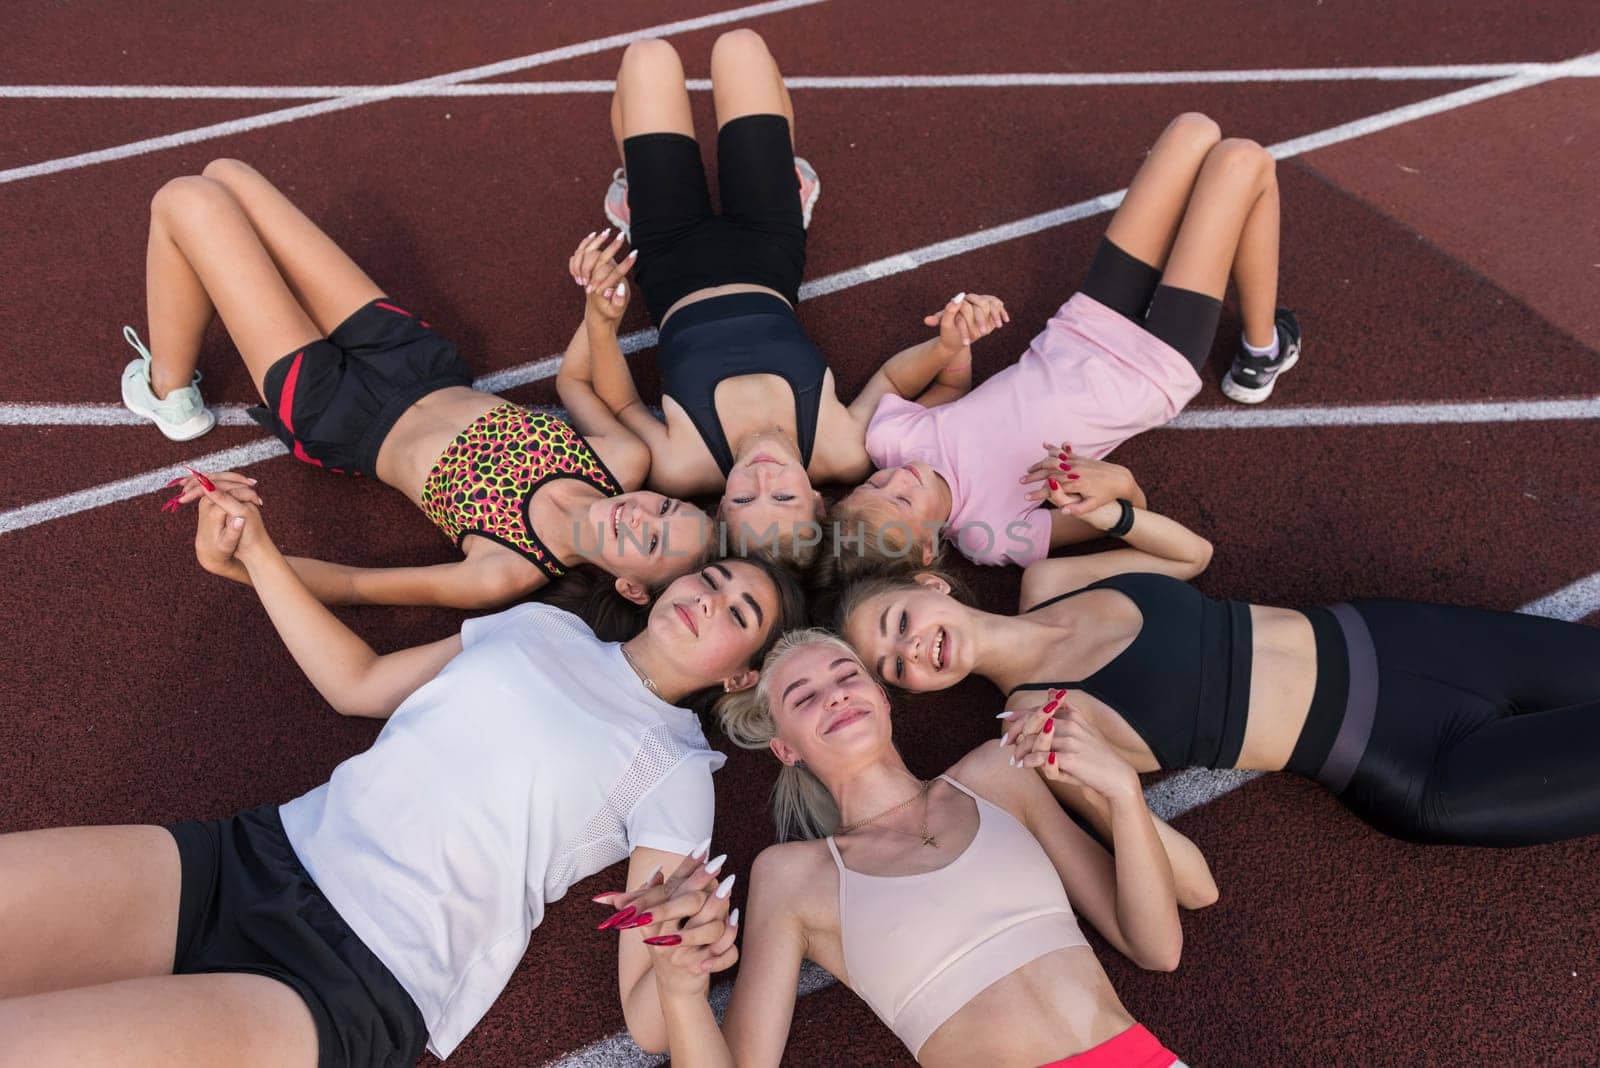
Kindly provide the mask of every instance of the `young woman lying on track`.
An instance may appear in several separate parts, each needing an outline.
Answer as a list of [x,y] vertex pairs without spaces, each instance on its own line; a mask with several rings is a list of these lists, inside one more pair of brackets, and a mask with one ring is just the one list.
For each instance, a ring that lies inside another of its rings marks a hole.
[[[706,559],[714,534],[704,513],[679,500],[641,489],[649,464],[649,451],[600,404],[570,406],[575,426],[476,389],[453,344],[390,300],[342,250],[259,173],[239,161],[217,160],[202,173],[169,181],[153,199],[147,266],[150,351],[129,328],[124,333],[140,354],[122,373],[123,402],[177,441],[204,434],[215,423],[194,384],[202,334],[219,313],[267,406],[251,411],[304,462],[379,479],[406,494],[463,552],[462,561],[426,567],[360,568],[301,558],[291,561],[304,583],[324,603],[435,604],[466,608],[500,605],[523,597],[580,564],[592,564],[614,576],[618,592],[638,603]],[[592,331],[579,330],[566,357],[581,366]],[[191,478],[176,501],[193,501],[202,488]]]
[[[860,479],[872,468],[862,441],[867,420],[881,397],[891,393],[935,406],[961,396],[971,383],[970,343],[1004,322],[1004,306],[991,296],[955,299],[925,323],[942,327],[939,336],[891,357],[847,408],[839,399],[828,363],[802,330],[794,312],[805,262],[805,224],[818,187],[806,167],[799,176],[792,146],[793,112],[779,69],[759,35],[746,29],[719,36],[712,51],[711,76],[717,120],[721,214],[713,213],[680,59],[671,45],[658,39],[634,43],[624,53],[611,112],[613,132],[627,167],[606,198],[608,214],[630,230],[637,282],[660,333],[659,356],[665,423],[643,406],[612,331],[590,330],[593,374],[564,373],[563,396],[591,390],[650,448],[650,486],[675,496],[721,492],[720,518],[729,523],[735,547],[763,546],[778,556],[805,562],[817,551],[820,500],[813,483]],[[609,231],[587,237],[572,257],[571,272],[576,283],[605,291],[626,288],[615,260],[621,238],[606,244]]]
[[[1124,440],[1171,420],[1200,389],[1199,371],[1210,353],[1230,275],[1237,288],[1244,326],[1242,347],[1222,385],[1227,396],[1253,404],[1268,398],[1278,376],[1298,361],[1302,339],[1294,313],[1276,307],[1279,255],[1279,199],[1273,158],[1255,142],[1222,138],[1216,122],[1194,113],[1178,116],[1158,138],[1115,214],[1082,285],[1016,362],[955,403],[933,410],[894,396],[880,400],[866,432],[866,449],[879,470],[831,509],[837,538],[824,581],[890,562],[913,567],[934,564],[945,539],[977,563],[1026,565],[1045,557],[1051,548],[1097,535],[1081,514],[1121,496],[1143,504],[1142,494],[1123,469],[1101,469],[1116,476],[1091,484],[1079,467],[1079,458],[1102,458]],[[1085,498],[1079,506],[1046,510],[1046,479],[1068,486]]]
[[1413,842],[1514,846],[1600,833],[1600,629],[1517,614],[1389,600],[1356,600],[1326,608],[1294,610],[1205,597],[1186,583],[1210,562],[1211,544],[1174,521],[1121,501],[1102,506],[1081,518],[1126,546],[1098,554],[1041,561],[1024,572],[1020,615],[1004,616],[966,606],[953,597],[948,579],[934,573],[865,580],[843,593],[840,627],[868,664],[890,683],[915,692],[945,689],[976,673],[1010,694],[1008,708],[1028,707],[1039,690],[1066,691],[1066,702],[1140,772],[1198,766],[1295,772],[1322,783],[1353,811],[1381,831]]
[[[657,864],[675,868],[686,854],[703,859],[714,816],[711,774],[725,758],[708,747],[695,713],[678,706],[698,695],[750,686],[763,653],[805,610],[793,581],[761,561],[728,560],[675,580],[656,599],[643,632],[621,645],[599,641],[578,617],[535,602],[465,623],[460,635],[388,655],[377,655],[317,600],[270,541],[254,507],[218,490],[202,501],[196,553],[210,566],[223,556],[243,565],[287,647],[318,691],[340,712],[389,719],[370,749],[341,763],[326,784],[282,806],[268,805],[212,822],[29,831],[0,836],[0,912],[6,944],[0,962],[0,1062],[8,1064],[160,1063],[166,1065],[413,1065],[425,1047],[446,1057],[489,1008],[521,959],[546,907],[576,882],[626,857],[633,884]],[[641,934],[623,934],[617,962],[623,1011],[634,1038],[647,1049],[665,1049],[666,1034]]]
[[[753,867],[740,971],[720,1034],[705,997],[707,970],[727,967],[735,956],[720,907],[703,903],[704,891],[660,887],[610,900],[670,921],[652,928],[658,985],[675,1066],[777,1066],[784,1056],[801,962],[813,959],[864,999],[922,1065],[1170,1066],[1180,1062],[1124,1008],[1080,930],[1075,908],[1118,950],[1144,968],[1171,971],[1179,964],[1182,941],[1174,874],[1132,768],[1080,717],[1030,716],[1020,768],[997,745],[982,745],[931,782],[910,773],[893,744],[889,699],[847,645],[824,631],[785,635],[764,662],[754,701],[723,711],[724,730],[743,746],[770,749],[784,765],[774,797],[781,837],[796,839],[764,850]],[[1061,811],[1046,781],[1068,782],[1096,796],[1110,814],[1111,856]]]

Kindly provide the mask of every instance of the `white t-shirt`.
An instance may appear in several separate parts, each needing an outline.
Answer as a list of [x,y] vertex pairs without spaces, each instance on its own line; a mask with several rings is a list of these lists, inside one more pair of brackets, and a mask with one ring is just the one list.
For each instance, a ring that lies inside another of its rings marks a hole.
[[646,847],[685,855],[711,834],[714,806],[712,774],[726,759],[709,747],[695,715],[649,693],[614,643],[602,643],[578,617],[547,605],[526,604],[463,624],[463,651],[395,711],[370,749],[341,763],[326,784],[281,807],[282,824],[299,859],[335,909],[411,995],[429,1028],[429,1050],[442,1059],[453,1050],[496,1000],[525,951],[547,903],[560,899],[572,884]]

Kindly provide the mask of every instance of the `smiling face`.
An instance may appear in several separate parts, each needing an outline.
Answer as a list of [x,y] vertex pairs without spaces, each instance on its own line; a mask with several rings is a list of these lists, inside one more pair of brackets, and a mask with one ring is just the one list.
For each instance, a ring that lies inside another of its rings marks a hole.
[[832,643],[813,643],[788,654],[763,681],[777,733],[770,744],[773,752],[788,765],[803,761],[823,778],[848,763],[872,759],[892,745],[888,696],[855,658]]
[[953,598],[931,585],[924,585],[920,584],[872,596],[853,607],[844,625],[846,639],[877,676],[898,687],[917,692],[941,690],[957,684],[973,671],[977,651],[968,612]]
[[591,559],[613,575],[632,579],[646,588],[656,588],[687,571],[703,558],[714,531],[710,518],[698,508],[678,499],[643,490],[598,499],[589,506],[585,520],[587,531],[579,544],[590,545],[598,531],[599,551]]
[[720,510],[721,518],[730,525],[733,540],[743,532],[748,544],[771,543],[773,532],[788,533],[815,521],[818,508],[818,496],[793,445],[783,434],[770,433],[755,436],[745,441],[728,475]]
[[673,663],[689,665],[703,677],[703,687],[746,672],[781,614],[777,586],[757,565],[731,559],[709,564],[672,582],[656,599],[650,610],[646,628],[652,639]]

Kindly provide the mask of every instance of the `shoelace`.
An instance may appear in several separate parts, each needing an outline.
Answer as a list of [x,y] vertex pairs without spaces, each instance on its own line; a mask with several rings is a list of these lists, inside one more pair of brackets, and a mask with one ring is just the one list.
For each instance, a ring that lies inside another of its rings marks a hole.
[[[135,330],[131,325],[125,325],[123,329],[123,336],[126,342],[148,363],[152,360],[151,354]],[[203,378],[202,372],[197,368],[193,374],[192,384],[198,384]]]

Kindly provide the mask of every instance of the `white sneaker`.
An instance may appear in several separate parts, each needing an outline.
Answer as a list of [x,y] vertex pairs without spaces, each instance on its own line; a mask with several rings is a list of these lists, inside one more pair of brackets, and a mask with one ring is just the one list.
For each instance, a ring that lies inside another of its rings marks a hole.
[[121,391],[124,405],[135,414],[153,421],[166,438],[176,441],[187,441],[207,433],[217,423],[214,414],[206,408],[197,387],[202,375],[197,369],[191,385],[171,392],[164,400],[154,395],[150,377],[151,355],[131,326],[124,326],[124,338],[140,355],[124,368],[121,381]]

